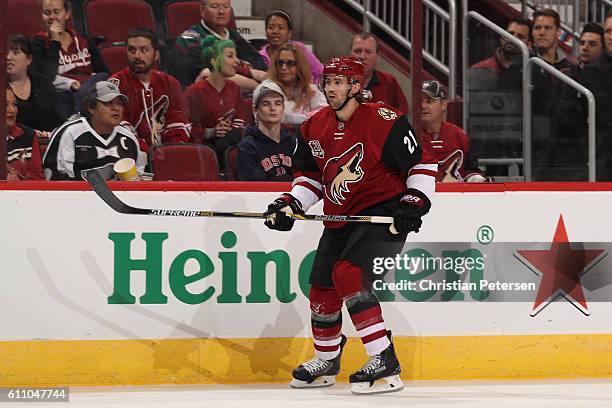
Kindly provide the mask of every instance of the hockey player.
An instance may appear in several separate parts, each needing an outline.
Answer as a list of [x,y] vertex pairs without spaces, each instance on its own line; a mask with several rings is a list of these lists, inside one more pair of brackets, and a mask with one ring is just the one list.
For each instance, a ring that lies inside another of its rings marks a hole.
[[325,66],[320,81],[321,91],[325,93],[329,106],[322,109],[301,126],[293,166],[295,177],[291,192],[282,195],[267,207],[265,225],[272,229],[287,231],[292,228],[294,221],[290,214],[302,214],[318,201],[324,199],[324,214],[343,215],[393,215],[393,225],[326,223],[317,251],[310,278],[311,287],[309,295],[315,357],[294,369],[291,385],[296,388],[325,386],[333,384],[340,369],[340,358],[346,338],[341,332],[341,307],[345,303],[352,321],[370,358],[363,367],[349,377],[353,393],[368,393],[394,391],[404,388],[400,378],[400,365],[395,352],[390,333],[386,328],[380,305],[372,290],[373,279],[372,262],[375,256],[394,256],[401,251],[408,233],[420,231],[422,217],[430,210],[438,164],[424,154],[407,118],[389,105],[361,103],[361,90],[364,84],[364,65],[352,57],[332,58]]
[[188,142],[190,138],[190,125],[186,117],[180,83],[173,77],[154,68],[155,64],[159,62],[159,45],[156,35],[150,28],[138,28],[129,32],[127,38],[127,55],[129,67],[112,75],[110,81],[116,84],[119,88],[129,99],[129,103],[125,108],[122,125],[133,128],[139,139],[141,150],[146,153],[150,147],[161,143],[182,142]]

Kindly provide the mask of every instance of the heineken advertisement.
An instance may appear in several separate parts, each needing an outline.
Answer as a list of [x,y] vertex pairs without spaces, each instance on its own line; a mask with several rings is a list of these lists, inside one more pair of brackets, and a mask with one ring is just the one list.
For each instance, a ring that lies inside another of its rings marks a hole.
[[[323,224],[299,220],[292,232],[269,231],[259,220],[211,218],[191,218],[124,215],[116,213],[89,191],[3,191],[4,263],[0,296],[4,312],[0,314],[0,340],[57,339],[112,339],[216,337],[309,337],[308,281]],[[397,335],[443,335],[612,333],[609,318],[612,308],[612,271],[608,255],[612,250],[612,217],[605,216],[612,192],[577,192],[500,191],[467,193],[437,193],[432,212],[425,217],[421,234],[411,234],[401,254],[379,257],[374,246],[370,273],[385,316]],[[279,192],[254,192],[132,191],[118,193],[124,201],[135,206],[183,210],[262,211]],[[322,212],[318,205],[311,212]]]

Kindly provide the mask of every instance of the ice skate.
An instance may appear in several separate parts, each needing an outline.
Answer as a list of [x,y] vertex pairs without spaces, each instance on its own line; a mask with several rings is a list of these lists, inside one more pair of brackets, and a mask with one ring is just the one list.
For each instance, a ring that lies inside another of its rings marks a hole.
[[340,346],[340,353],[333,360],[325,360],[315,357],[307,362],[303,363],[293,370],[293,379],[290,383],[291,388],[309,388],[330,386],[334,384],[336,375],[340,372],[340,362],[343,348],[347,340],[346,336],[342,335]]
[[[349,376],[349,381],[352,385],[351,392],[357,394],[367,394],[393,392],[402,390],[404,386],[400,378],[401,367],[395,352],[392,341],[388,348],[376,355],[370,357],[366,364],[361,369]],[[391,341],[391,332],[388,332],[389,341]]]

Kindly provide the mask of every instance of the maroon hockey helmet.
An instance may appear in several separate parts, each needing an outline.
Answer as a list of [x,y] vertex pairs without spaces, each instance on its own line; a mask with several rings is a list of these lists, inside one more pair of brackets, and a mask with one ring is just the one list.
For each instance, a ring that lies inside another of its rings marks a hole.
[[360,61],[353,57],[349,56],[343,56],[341,57],[335,57],[330,59],[324,66],[322,74],[322,77],[329,75],[333,75],[344,76],[351,80],[360,84],[362,89],[365,85],[365,67]]

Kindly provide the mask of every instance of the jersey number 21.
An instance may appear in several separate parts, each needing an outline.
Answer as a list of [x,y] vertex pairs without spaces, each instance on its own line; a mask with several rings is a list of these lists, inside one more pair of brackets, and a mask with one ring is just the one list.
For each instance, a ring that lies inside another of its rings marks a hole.
[[415,137],[412,132],[413,131],[409,131],[409,135],[405,136],[403,141],[404,143],[407,147],[410,153],[412,154],[414,153],[417,146],[417,143]]

